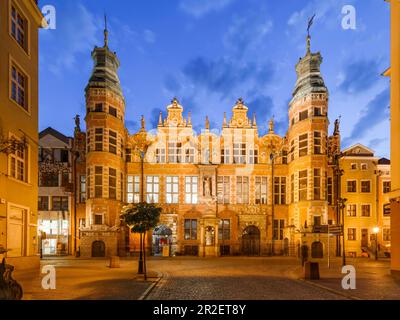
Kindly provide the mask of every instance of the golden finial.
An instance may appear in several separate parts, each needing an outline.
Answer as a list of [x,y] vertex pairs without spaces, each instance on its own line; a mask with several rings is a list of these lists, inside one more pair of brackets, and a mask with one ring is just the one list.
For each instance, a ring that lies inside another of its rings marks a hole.
[[188,121],[187,122],[188,126],[191,126],[192,125],[191,120],[191,113],[189,110],[188,115]]
[[160,111],[159,116],[158,126],[162,126],[162,111]]
[[141,117],[141,131],[145,131],[145,119],[143,115]]
[[210,128],[210,124],[208,116],[206,116],[206,119],[205,126],[208,131]]
[[224,111],[223,125],[224,128],[225,126],[226,128],[227,124],[226,111],[225,113]]
[[257,125],[256,120],[256,116],[254,112],[253,114],[253,119],[252,123],[253,122],[252,124],[255,128]]
[[269,133],[274,133],[274,117],[272,117],[269,122]]

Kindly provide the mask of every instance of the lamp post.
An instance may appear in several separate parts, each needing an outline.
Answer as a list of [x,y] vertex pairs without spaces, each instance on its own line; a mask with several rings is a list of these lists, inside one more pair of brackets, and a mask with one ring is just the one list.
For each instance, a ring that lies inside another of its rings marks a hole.
[[344,210],[346,206],[347,199],[343,198],[339,198],[338,201],[338,206],[340,213],[341,211],[342,230],[342,266],[344,266],[346,265],[345,246],[345,238],[344,217]]
[[378,234],[380,230],[380,228],[376,226],[376,227],[373,228],[373,233],[375,236],[375,260],[378,260]]

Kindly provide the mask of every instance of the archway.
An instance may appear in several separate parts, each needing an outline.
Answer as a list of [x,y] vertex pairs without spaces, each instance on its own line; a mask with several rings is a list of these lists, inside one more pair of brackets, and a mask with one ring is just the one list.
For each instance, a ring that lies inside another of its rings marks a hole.
[[311,254],[312,258],[323,258],[323,246],[322,242],[318,241],[316,241],[312,243],[311,248]]
[[153,235],[152,239],[153,245],[153,255],[158,256],[164,255],[163,254],[163,250],[164,252],[168,250],[168,254],[166,255],[170,255],[170,249],[172,241],[172,230],[165,225],[160,225],[156,227],[155,227],[153,231]]
[[260,231],[256,226],[252,225],[245,228],[242,234],[242,254],[249,256],[253,256],[260,255]]
[[94,241],[92,244],[92,257],[105,257],[105,243],[102,241]]

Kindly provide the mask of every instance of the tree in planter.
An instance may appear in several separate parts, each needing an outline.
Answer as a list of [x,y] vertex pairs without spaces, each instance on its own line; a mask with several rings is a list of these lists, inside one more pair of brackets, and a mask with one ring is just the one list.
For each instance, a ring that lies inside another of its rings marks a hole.
[[[155,204],[142,202],[137,204],[131,204],[127,206],[122,209],[121,220],[130,228],[132,233],[140,233],[140,256],[141,258],[143,253],[144,260],[143,258],[144,274],[145,280],[147,280],[145,252],[145,246],[146,232],[153,228],[157,226],[161,214],[162,208],[156,206]],[[139,259],[138,273],[141,273],[141,259]]]

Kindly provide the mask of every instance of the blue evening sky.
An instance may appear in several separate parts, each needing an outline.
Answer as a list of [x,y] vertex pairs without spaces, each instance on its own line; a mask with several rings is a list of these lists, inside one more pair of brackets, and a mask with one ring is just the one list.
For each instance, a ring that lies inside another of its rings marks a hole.
[[[185,115],[191,110],[193,125],[197,131],[204,127],[204,118],[209,115],[212,128],[221,128],[224,110],[230,116],[232,107],[238,97],[243,97],[251,115],[255,111],[260,132],[264,134],[269,117],[275,116],[278,134],[285,135],[288,125],[287,110],[296,78],[294,67],[300,56],[304,56],[307,18],[316,12],[315,22],[312,31],[312,51],[320,51],[324,59],[321,69],[330,93],[329,116],[331,124],[341,114],[341,130],[343,148],[359,142],[375,150],[377,155],[389,157],[389,80],[380,75],[390,65],[390,31],[389,6],[382,0],[131,0],[39,0],[40,7],[51,3],[57,10],[57,30],[40,30],[40,131],[50,126],[70,136],[73,132],[75,114],[85,115],[84,90],[92,70],[91,51],[95,45],[103,46],[104,11],[108,15],[110,48],[116,51],[121,63],[119,73],[126,101],[126,124],[131,134],[138,129],[142,113],[146,118],[148,129],[156,127],[160,110],[165,114],[166,107],[175,95],[183,106]],[[342,29],[342,7],[349,4],[356,8],[356,30]]]

